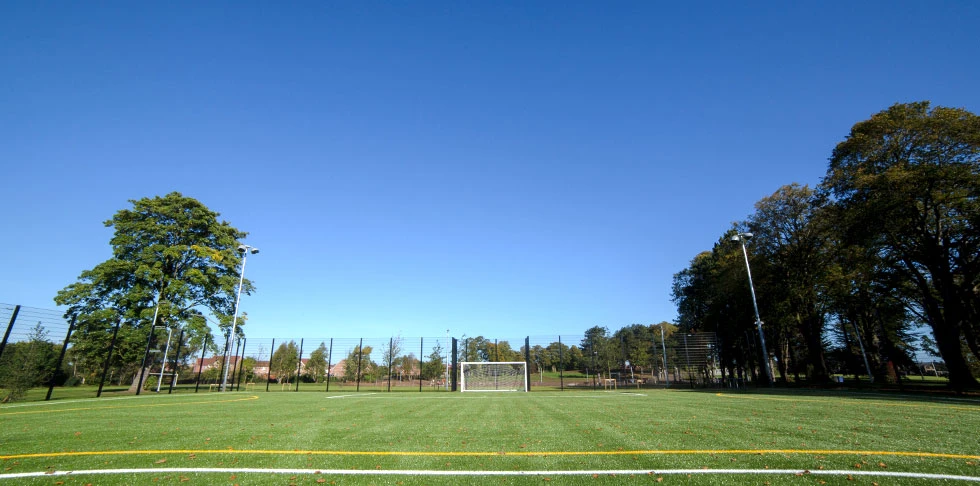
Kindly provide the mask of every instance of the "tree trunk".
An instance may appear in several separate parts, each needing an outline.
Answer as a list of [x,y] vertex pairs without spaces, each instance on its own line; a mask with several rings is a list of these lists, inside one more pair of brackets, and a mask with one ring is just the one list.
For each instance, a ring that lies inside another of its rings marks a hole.
[[[134,375],[133,380],[128,391],[128,392],[132,393],[136,393],[139,386],[140,377],[140,373],[136,372]],[[142,373],[143,379],[144,386],[150,374],[150,368],[146,367]]]

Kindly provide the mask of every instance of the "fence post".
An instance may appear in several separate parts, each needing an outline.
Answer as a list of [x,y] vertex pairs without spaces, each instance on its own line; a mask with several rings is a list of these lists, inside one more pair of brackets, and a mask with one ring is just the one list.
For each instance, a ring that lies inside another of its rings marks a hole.
[[390,337],[389,340],[388,364],[388,382],[387,391],[390,392],[391,390],[392,365],[393,358],[392,354],[393,338],[394,337]]
[[238,358],[239,365],[239,369],[237,382],[237,386],[236,390],[240,391],[241,387],[241,383],[243,378],[244,368],[244,359],[245,351],[247,343],[247,338],[243,338],[242,341],[241,352],[239,360]]
[[424,337],[420,337],[420,344],[419,367],[419,392],[423,392],[423,383],[422,372],[424,360]]
[[668,368],[668,364],[666,346],[665,342],[664,325],[661,323],[660,327],[662,339],[663,356],[665,379],[665,388],[669,388],[670,384],[670,379],[669,377],[670,371]]
[[19,313],[21,306],[16,304],[7,327],[1,342],[0,343],[0,357],[2,357],[5,347],[7,343],[13,327]]
[[271,380],[271,374],[272,358],[274,354],[275,348],[275,338],[273,338],[270,350],[269,369],[267,373],[267,385],[266,390],[268,393]]
[[302,365],[303,347],[304,340],[301,338],[299,353],[299,358],[297,368],[296,384],[295,391],[299,392],[299,386],[301,378]]
[[202,348],[202,353],[200,362],[199,367],[199,372],[197,377],[195,389],[196,394],[199,390],[200,385],[204,364],[205,355],[207,348],[209,334],[206,334],[204,342]]
[[332,358],[333,338],[330,338],[330,345],[328,353],[327,373],[326,378],[326,387],[325,392],[329,392],[331,374]]
[[356,384],[356,390],[354,390],[359,392],[359,388],[361,375],[361,364],[363,352],[363,338],[360,338],[358,349],[357,369]]
[[104,368],[97,393],[96,398],[100,397],[102,392],[104,383],[109,370],[112,356],[118,332],[122,322],[122,318],[120,317],[115,327],[105,362]]
[[[231,376],[231,385],[227,389],[235,392],[235,382],[236,374],[234,368],[238,366],[239,359],[238,358],[238,353],[242,343],[242,338],[235,338],[235,346],[233,355],[227,359],[229,359],[224,369],[230,372]],[[231,357],[235,357],[235,362],[233,366],[230,360]]]
[[55,384],[55,380],[63,362],[75,321],[75,317],[73,317],[69,324],[69,327],[55,369],[49,382],[49,387],[46,396],[45,401],[50,400]]
[[451,342],[452,356],[452,373],[450,381],[451,381],[451,391],[457,391],[458,362],[459,364],[458,355],[458,342],[457,338],[452,338]]
[[563,380],[563,370],[564,366],[563,361],[563,355],[561,339],[559,334],[558,339],[559,361],[560,386],[560,391],[564,391]]
[[179,354],[182,346],[182,340],[184,333],[184,329],[182,328],[178,338],[177,348],[176,351],[172,366],[172,374],[170,386],[167,394],[172,394],[173,389],[177,379],[177,367],[179,360]]
[[527,391],[530,391],[531,386],[530,369],[530,353],[529,336],[526,336],[525,341],[525,381],[527,384]]

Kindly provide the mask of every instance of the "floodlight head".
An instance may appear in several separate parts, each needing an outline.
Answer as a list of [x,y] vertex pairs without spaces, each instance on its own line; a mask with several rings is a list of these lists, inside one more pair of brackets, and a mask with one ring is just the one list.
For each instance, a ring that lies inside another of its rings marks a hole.
[[240,253],[246,253],[247,249],[248,248],[244,245],[239,245],[238,249],[236,250]]
[[250,251],[252,254],[256,254],[259,253],[259,249],[255,248],[251,248]]

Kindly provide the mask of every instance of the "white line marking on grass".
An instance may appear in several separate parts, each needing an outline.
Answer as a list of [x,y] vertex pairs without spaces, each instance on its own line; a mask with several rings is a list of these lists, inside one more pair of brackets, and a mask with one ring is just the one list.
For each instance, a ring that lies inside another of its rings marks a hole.
[[364,396],[376,395],[378,393],[359,393],[355,394],[340,395],[324,397],[328,399],[343,398],[353,397]]
[[955,475],[890,471],[816,470],[786,469],[694,469],[638,470],[600,470],[472,471],[412,470],[361,470],[337,469],[220,468],[135,468],[129,469],[80,470],[68,471],[48,471],[0,474],[0,479],[8,479],[53,476],[132,474],[141,473],[150,474],[173,473],[212,473],[235,474],[253,473],[266,474],[300,474],[323,475],[364,476],[570,476],[593,475],[605,476],[656,475],[788,475],[858,476],[950,480],[980,482],[980,477]]

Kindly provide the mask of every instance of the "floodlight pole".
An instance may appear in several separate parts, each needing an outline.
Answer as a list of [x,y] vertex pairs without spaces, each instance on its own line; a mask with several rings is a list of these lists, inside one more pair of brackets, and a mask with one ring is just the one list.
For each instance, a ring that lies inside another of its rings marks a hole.
[[161,385],[163,378],[164,373],[167,360],[167,356],[169,352],[169,347],[172,336],[172,328],[168,326],[168,340],[165,349],[162,361],[160,374],[157,385],[156,392],[159,393],[160,391]]
[[226,391],[228,374],[229,368],[228,357],[231,350],[231,342],[236,330],[238,313],[244,278],[244,273],[248,253],[256,254],[260,251],[258,249],[247,245],[239,245],[238,252],[243,253],[242,265],[240,271],[240,280],[237,295],[233,320],[233,326],[226,340],[225,357],[223,365],[223,376],[220,390],[223,392]]
[[745,242],[746,238],[751,238],[753,234],[747,232],[743,233],[739,232],[731,238],[734,241],[739,241],[741,245],[746,265],[748,278],[757,328],[761,345],[762,359],[763,366],[769,386],[773,386],[773,378],[769,364],[767,347],[765,342],[763,329],[756,300],[756,295],[754,289]]

